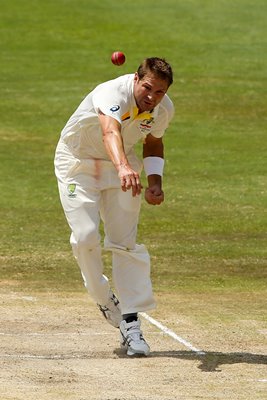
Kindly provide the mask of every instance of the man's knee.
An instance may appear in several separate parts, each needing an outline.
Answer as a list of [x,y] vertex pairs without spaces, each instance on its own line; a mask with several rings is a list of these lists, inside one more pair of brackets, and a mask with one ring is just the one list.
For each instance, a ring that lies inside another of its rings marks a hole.
[[70,240],[73,249],[83,249],[92,250],[96,248],[100,243],[100,237],[99,233],[95,230],[86,230],[88,231],[76,232],[72,233]]

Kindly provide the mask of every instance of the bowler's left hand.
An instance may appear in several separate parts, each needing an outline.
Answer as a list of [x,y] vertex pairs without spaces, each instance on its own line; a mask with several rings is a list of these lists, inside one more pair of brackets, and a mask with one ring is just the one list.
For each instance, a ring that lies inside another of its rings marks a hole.
[[156,185],[146,188],[145,193],[145,200],[146,200],[148,204],[154,205],[158,205],[162,203],[164,200],[164,193],[161,188],[157,185]]

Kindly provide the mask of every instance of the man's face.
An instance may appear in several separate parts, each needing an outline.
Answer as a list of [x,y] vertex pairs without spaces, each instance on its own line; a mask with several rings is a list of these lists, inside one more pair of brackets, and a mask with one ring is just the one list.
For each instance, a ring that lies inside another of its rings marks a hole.
[[168,89],[168,82],[159,78],[151,72],[149,72],[143,77],[141,81],[137,73],[135,73],[134,82],[134,95],[136,103],[140,113],[153,110],[160,102],[164,96]]

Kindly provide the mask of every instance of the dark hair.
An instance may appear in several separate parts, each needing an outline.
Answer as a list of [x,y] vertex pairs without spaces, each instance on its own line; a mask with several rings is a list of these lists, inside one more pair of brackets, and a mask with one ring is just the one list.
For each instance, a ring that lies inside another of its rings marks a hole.
[[143,79],[146,74],[150,71],[154,74],[158,76],[160,79],[168,81],[169,87],[173,82],[173,74],[172,69],[169,63],[167,63],[165,59],[160,58],[156,57],[150,57],[152,58],[147,58],[142,62],[138,68],[137,73],[140,79]]

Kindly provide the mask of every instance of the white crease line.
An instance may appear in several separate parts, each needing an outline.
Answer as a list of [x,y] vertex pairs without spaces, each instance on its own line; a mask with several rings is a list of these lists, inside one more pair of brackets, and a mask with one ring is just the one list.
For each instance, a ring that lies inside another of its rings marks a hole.
[[175,333],[171,330],[153,318],[146,314],[146,313],[143,312],[139,314],[142,316],[149,322],[153,325],[154,325],[158,328],[163,332],[168,335],[194,352],[198,353],[199,354],[205,355],[205,352],[195,347],[190,343],[184,339],[180,337]]
[[[23,354],[0,354],[0,359],[5,359],[26,360],[61,360],[84,359],[88,359],[92,358],[90,354],[81,354],[83,355],[75,354],[57,354],[53,355],[51,354],[45,355]],[[169,352],[162,352],[161,355],[166,355],[166,357],[169,357]],[[176,355],[179,356],[179,353],[183,358],[183,352],[176,352]],[[267,380],[258,380],[264,382]],[[197,354],[201,354],[203,353],[199,353]],[[193,352],[192,355],[193,357]]]
[[45,336],[45,337],[52,336],[66,336],[64,337],[73,336],[96,336],[109,335],[110,337],[110,332],[96,332],[90,333],[68,332],[48,333],[37,333],[33,332],[29,333],[8,333],[0,332],[0,336]]
[[[2,354],[1,353],[0,358],[13,359],[40,359],[55,360],[59,360],[67,358],[62,355],[57,355],[51,356],[53,355],[46,356],[38,355],[24,354],[18,355],[20,354],[13,354],[15,355],[9,354]],[[76,358],[76,356],[68,356],[68,358]]]
[[[111,332],[97,332],[87,333],[83,332],[79,333],[80,332],[66,332],[50,333],[52,332],[42,333],[33,332],[29,333],[10,333],[0,332],[0,336],[13,337],[39,337],[37,336],[44,337],[63,336],[67,338],[69,336],[100,336],[104,335],[109,336],[111,335]],[[161,335],[164,333],[162,332],[156,332],[152,333],[149,334],[153,335]]]
[[[160,329],[163,333],[168,335],[192,351],[201,355],[205,355],[206,353],[204,351],[194,347],[191,343],[179,336],[174,332],[162,324],[158,321],[143,312],[139,314],[153,325]],[[72,332],[46,333],[8,333],[0,332],[0,336],[63,336],[61,335],[67,336],[71,336],[75,335],[82,336],[93,336],[110,335],[110,332],[105,332],[99,333],[101,332],[82,333],[76,332],[78,333]]]

